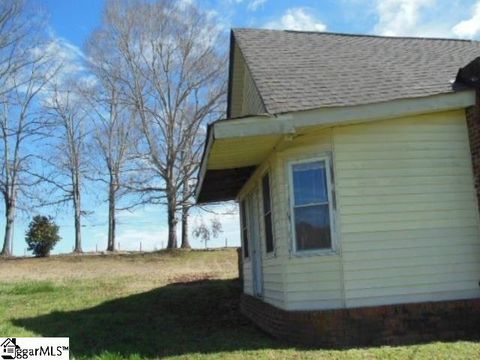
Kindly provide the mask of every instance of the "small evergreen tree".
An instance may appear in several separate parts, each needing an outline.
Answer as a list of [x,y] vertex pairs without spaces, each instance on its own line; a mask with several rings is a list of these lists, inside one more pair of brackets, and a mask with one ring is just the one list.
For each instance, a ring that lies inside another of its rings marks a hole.
[[50,252],[56,244],[61,239],[58,234],[59,228],[55,223],[51,217],[36,215],[29,225],[26,235],[26,240],[29,250],[33,251],[34,255],[38,257],[42,257],[49,256]]

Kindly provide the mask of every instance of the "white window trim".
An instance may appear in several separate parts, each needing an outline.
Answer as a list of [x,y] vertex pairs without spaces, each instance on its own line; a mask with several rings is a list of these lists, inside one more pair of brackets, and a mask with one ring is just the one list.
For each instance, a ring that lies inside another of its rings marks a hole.
[[[336,222],[336,216],[335,209],[333,205],[333,200],[331,168],[331,160],[330,156],[326,155],[324,156],[316,157],[312,157],[296,160],[292,160],[287,163],[289,187],[289,216],[292,238],[292,253],[296,256],[330,255],[338,255],[337,249]],[[296,232],[295,228],[294,195],[293,170],[293,166],[298,164],[315,162],[317,161],[323,161],[325,162],[327,181],[327,191],[329,210],[331,241],[331,248],[327,249],[303,250],[297,250]]]
[[[273,209],[272,192],[272,172],[270,168],[267,168],[260,177],[260,187],[259,185],[261,198],[261,214],[263,226],[263,232],[262,237],[265,244],[263,253],[266,259],[272,258],[276,258],[277,247],[277,243],[275,233],[275,217]],[[265,215],[263,209],[264,205],[263,188],[263,179],[267,174],[269,178],[270,205],[270,212],[272,232],[273,248],[272,252],[267,252],[265,221]]]

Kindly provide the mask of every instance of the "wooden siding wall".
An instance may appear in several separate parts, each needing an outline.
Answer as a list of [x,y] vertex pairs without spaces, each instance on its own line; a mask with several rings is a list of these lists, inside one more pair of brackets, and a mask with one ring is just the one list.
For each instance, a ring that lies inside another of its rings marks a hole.
[[252,77],[246,66],[243,56],[237,44],[234,45],[233,67],[231,103],[231,117],[233,118],[248,115],[253,115],[265,113],[265,109]]
[[255,115],[265,113],[265,109],[253,79],[247,68],[244,73],[244,83],[243,100],[242,115]]
[[351,307],[398,303],[469,298],[480,296],[480,247],[478,214],[474,189],[467,130],[464,110],[334,128],[334,145],[337,197],[342,243],[346,306]]
[[[255,181],[251,182],[247,188],[243,190],[244,196],[256,192],[255,200],[256,211],[260,220],[259,234],[262,257],[263,287],[264,294],[263,297],[265,301],[275,306],[283,308],[284,304],[283,269],[282,257],[276,256],[278,251],[283,252],[284,251],[282,243],[278,243],[274,253],[266,254],[265,236],[265,232],[262,214],[263,202],[261,191],[261,177],[269,167],[265,163],[261,171],[254,175]],[[252,270],[251,259],[247,259],[244,263],[243,271],[247,273],[248,279],[244,279],[244,286],[248,287],[247,293],[253,292]],[[272,195],[275,194],[274,187],[276,186],[274,181],[272,181]],[[278,223],[275,223],[274,228],[278,227]],[[275,203],[275,199],[272,198],[272,203]],[[276,221],[276,217],[272,220]]]
[[[255,172],[238,195],[240,199],[253,190],[258,194],[258,210],[261,215],[262,201],[260,182],[265,171],[270,171],[271,179],[275,249],[274,255],[265,253],[265,241],[263,221],[260,228],[263,259],[264,301],[285,310],[300,310],[323,309],[480,297],[480,246],[479,219],[475,194],[464,110],[353,125],[314,131],[278,142],[272,154]],[[337,200],[337,225],[338,249],[335,255],[299,256],[291,252],[291,230],[289,216],[289,200],[288,165],[290,161],[317,157],[327,153],[333,154],[335,187]],[[247,261],[244,265],[245,292],[252,294],[251,266]]]
[[343,306],[341,259],[339,255],[313,256],[299,256],[292,253],[292,233],[290,223],[290,202],[289,195],[290,191],[288,179],[289,173],[289,162],[299,160],[312,158],[331,153],[332,147],[331,128],[296,137],[291,141],[285,141],[279,152],[278,170],[277,175],[282,189],[278,202],[280,208],[276,211],[282,215],[281,230],[283,236],[282,240],[287,244],[285,276],[285,294],[286,298],[285,309],[289,310],[312,309],[323,309],[338,308]]
[[[290,139],[286,138],[278,143],[274,152],[255,172],[240,193],[239,198],[243,198],[252,191],[257,191],[260,199],[258,204],[260,213],[263,205],[260,185],[262,176],[269,170],[271,177],[271,184],[275,247],[274,254],[265,254],[265,236],[263,221],[260,226],[263,260],[264,300],[269,303],[278,307],[289,310],[317,308],[323,309],[343,307],[341,268],[341,260],[339,255],[329,256],[309,256],[299,257],[291,254],[291,229],[289,223],[289,206],[287,172],[288,162],[295,159],[314,157],[320,154],[332,151],[331,130],[329,129]],[[251,271],[244,267],[244,271]]]
[[253,290],[252,271],[252,267],[250,259],[244,259],[243,264],[243,282],[244,292],[250,295],[253,295]]
[[233,63],[232,65],[233,69],[231,83],[231,97],[230,112],[231,117],[237,117],[242,115],[243,99],[244,80],[245,64],[243,57],[237,44],[235,44],[234,48]]

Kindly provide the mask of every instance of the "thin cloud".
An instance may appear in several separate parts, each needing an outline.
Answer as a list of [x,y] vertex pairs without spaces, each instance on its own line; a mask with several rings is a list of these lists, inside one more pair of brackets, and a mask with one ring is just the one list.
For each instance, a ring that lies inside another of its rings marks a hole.
[[246,4],[248,10],[253,11],[255,11],[262,6],[268,1],[266,0],[223,0],[224,3],[228,5],[235,5]]
[[328,28],[323,22],[316,18],[311,14],[307,8],[291,8],[286,10],[283,16],[278,20],[273,21],[269,22],[265,25],[265,28],[276,29],[292,30],[303,31],[324,31]]
[[261,7],[265,4],[267,0],[253,0],[249,2],[247,6],[247,9],[251,11],[255,11]]
[[[375,9],[373,15],[376,19],[371,31],[371,33],[388,36],[404,36],[448,38],[460,37],[465,38],[474,38],[480,36],[480,0],[467,12],[464,0],[452,0],[449,2],[434,0],[377,0]],[[366,6],[366,0],[345,0],[351,4]]]
[[374,32],[381,35],[394,36],[419,35],[419,25],[422,19],[422,11],[426,9],[431,9],[435,4],[435,0],[378,0],[376,6],[378,17],[378,21],[374,29]]
[[467,38],[471,39],[477,37],[480,33],[480,1],[476,1],[478,2],[474,5],[472,13],[474,13],[470,19],[461,21],[453,27],[452,31],[454,35],[463,38]]

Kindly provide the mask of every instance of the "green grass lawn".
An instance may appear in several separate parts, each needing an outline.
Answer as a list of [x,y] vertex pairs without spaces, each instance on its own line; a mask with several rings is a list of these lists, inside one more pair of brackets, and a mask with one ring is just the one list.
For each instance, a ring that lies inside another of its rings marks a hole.
[[115,359],[187,358],[230,359],[306,359],[480,359],[480,342],[435,343],[409,346],[338,350],[307,349],[275,340],[258,330],[238,312],[240,288],[236,275],[236,253],[230,250],[224,251],[161,252],[156,254],[76,257],[53,257],[49,259],[0,260],[0,336],[69,336],[71,351],[76,358]]

